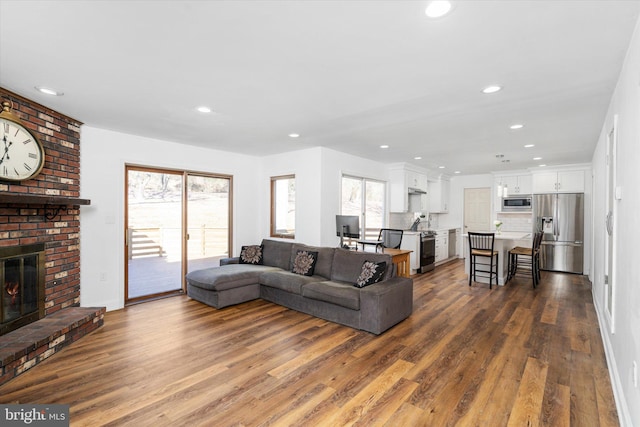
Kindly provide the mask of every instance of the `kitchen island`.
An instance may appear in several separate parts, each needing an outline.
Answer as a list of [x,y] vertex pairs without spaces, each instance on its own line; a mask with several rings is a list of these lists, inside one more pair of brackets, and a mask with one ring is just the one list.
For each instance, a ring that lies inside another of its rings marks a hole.
[[[494,250],[498,252],[498,285],[504,285],[507,277],[508,257],[508,252],[516,246],[531,247],[532,243],[532,236],[530,232],[503,232],[500,234],[495,234]],[[464,242],[465,271],[469,274],[470,261],[469,252],[469,243],[468,234],[463,234]],[[476,282],[489,283],[489,277],[480,277],[478,274]]]

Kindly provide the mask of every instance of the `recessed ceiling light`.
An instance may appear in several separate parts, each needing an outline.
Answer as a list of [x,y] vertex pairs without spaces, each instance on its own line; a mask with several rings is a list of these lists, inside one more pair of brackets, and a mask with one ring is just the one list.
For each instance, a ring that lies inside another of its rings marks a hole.
[[47,87],[40,86],[36,86],[35,89],[44,94],[50,95],[53,96],[61,96],[65,94],[63,93]]
[[535,161],[540,160],[543,158],[541,157],[534,157],[533,160],[537,160]]
[[548,165],[544,164],[540,164],[539,167],[545,167]]
[[200,106],[196,108],[197,111],[203,113],[210,113],[212,111],[209,107],[205,106]]
[[442,0],[436,0],[430,2],[427,6],[425,10],[425,14],[430,18],[438,18],[443,16],[449,13],[452,9],[452,5],[450,1]]
[[416,160],[420,160],[423,158],[421,156],[417,156],[413,158]]
[[534,144],[528,144],[523,146],[525,147],[523,148],[531,148],[535,146]]
[[510,129],[515,130],[521,129],[525,126],[522,124],[514,124],[510,126]]
[[446,166],[440,166],[437,168],[442,169],[446,168],[444,167]]
[[385,149],[389,148],[389,145],[380,145],[380,146],[381,149]]
[[483,93],[488,94],[494,93],[499,91],[503,88],[501,86],[495,85],[490,85],[492,86],[485,87],[482,91]]
[[292,138],[298,138],[300,135],[296,133],[290,133],[288,136]]
[[455,171],[454,174],[459,174],[462,172],[460,171]]

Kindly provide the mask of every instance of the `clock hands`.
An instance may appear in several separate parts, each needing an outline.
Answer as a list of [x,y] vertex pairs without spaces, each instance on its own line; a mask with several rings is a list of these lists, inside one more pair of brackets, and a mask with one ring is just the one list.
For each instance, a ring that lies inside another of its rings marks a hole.
[[5,146],[4,148],[4,152],[2,156],[2,158],[0,158],[0,163],[1,165],[4,161],[6,157],[7,160],[10,160],[9,153],[8,154],[9,148],[13,143],[12,141],[9,141],[9,144],[7,144],[7,139],[6,135],[4,135],[3,140]]
[[11,141],[7,146],[7,140],[6,133],[3,138],[4,146],[4,152],[1,159],[0,160],[0,164],[4,162],[5,158],[9,159],[8,153],[8,149],[11,144]]

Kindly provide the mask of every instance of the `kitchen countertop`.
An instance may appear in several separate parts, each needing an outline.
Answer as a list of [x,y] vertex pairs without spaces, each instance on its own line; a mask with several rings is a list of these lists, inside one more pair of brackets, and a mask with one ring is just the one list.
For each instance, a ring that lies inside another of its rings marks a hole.
[[[531,232],[508,232],[504,231],[499,234],[495,233],[495,240],[524,240],[531,239]],[[468,233],[464,233],[462,237],[468,237]]]

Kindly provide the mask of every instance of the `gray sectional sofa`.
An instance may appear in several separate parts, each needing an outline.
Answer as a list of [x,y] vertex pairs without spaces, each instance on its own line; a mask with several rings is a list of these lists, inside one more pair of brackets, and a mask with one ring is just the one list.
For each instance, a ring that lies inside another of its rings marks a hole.
[[[217,309],[259,298],[302,312],[331,321],[376,334],[380,334],[411,315],[413,306],[413,279],[397,277],[391,256],[379,253],[349,251],[337,248],[315,247],[297,243],[265,239],[259,247],[262,253],[261,265],[241,263],[239,258],[229,258],[221,260],[220,266],[191,272],[186,276],[188,296]],[[366,260],[368,265],[377,264],[381,270],[378,282],[361,287],[363,274],[363,265]],[[312,253],[315,258],[315,268],[312,275],[294,273],[300,256]]]

